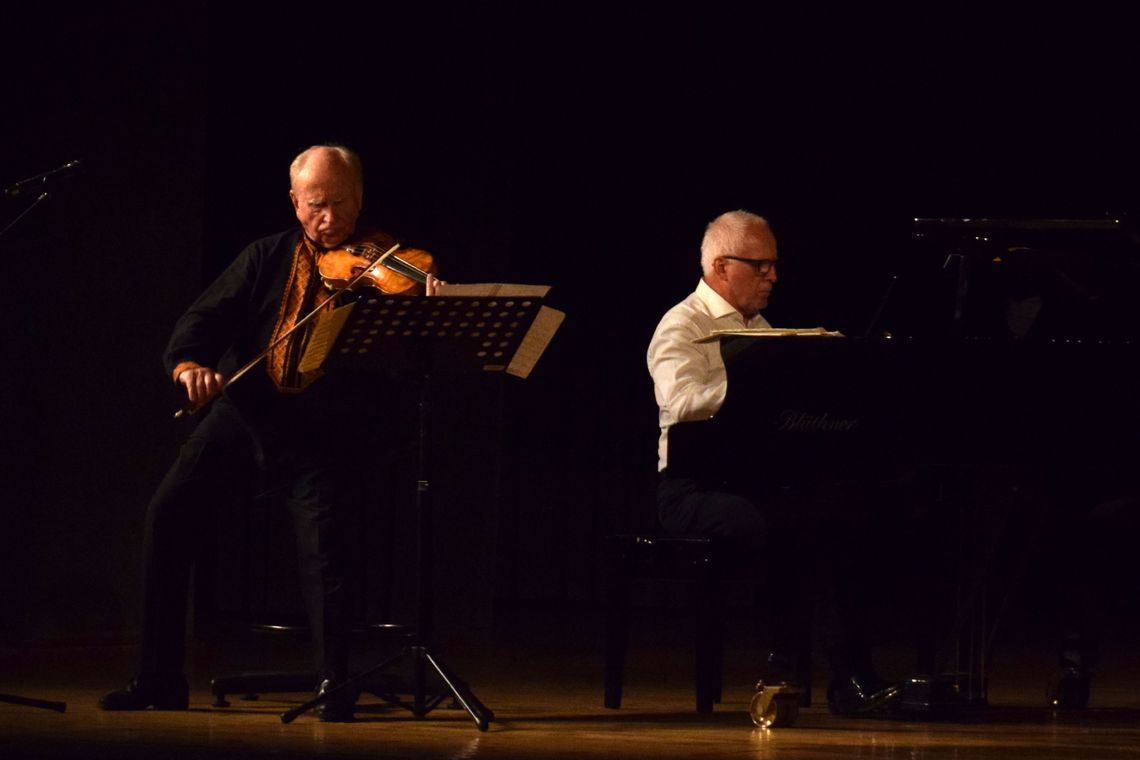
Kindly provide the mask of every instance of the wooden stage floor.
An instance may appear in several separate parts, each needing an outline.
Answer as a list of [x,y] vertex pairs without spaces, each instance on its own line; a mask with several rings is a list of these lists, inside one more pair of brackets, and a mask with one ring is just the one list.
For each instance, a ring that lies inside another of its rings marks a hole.
[[[501,633],[478,645],[449,644],[435,649],[497,715],[488,732],[480,733],[462,711],[440,708],[421,721],[365,695],[355,724],[323,724],[307,715],[286,726],[278,715],[305,700],[305,694],[272,695],[222,708],[211,707],[208,674],[232,669],[226,658],[200,642],[193,650],[191,709],[184,712],[105,713],[95,707],[100,694],[126,681],[132,656],[130,646],[59,646],[4,652],[0,662],[0,692],[67,702],[66,714],[0,703],[0,758],[198,758],[277,757],[367,758],[766,758],[808,760],[835,758],[1067,758],[1087,760],[1140,757],[1140,655],[1133,644],[1135,631],[1119,631],[1105,644],[1100,677],[1095,681],[1091,709],[1060,714],[1044,708],[1044,685],[1051,672],[1050,641],[1024,631],[994,659],[989,708],[967,719],[934,721],[836,718],[823,705],[805,709],[795,727],[769,731],[754,728],[747,715],[756,654],[739,642],[728,642],[724,700],[709,717],[693,712],[691,667],[685,634],[662,624],[640,632],[631,651],[625,701],[620,711],[602,708],[599,627],[563,615],[537,614],[515,619],[509,635]],[[887,652],[881,665],[889,673],[907,658],[904,652]]]

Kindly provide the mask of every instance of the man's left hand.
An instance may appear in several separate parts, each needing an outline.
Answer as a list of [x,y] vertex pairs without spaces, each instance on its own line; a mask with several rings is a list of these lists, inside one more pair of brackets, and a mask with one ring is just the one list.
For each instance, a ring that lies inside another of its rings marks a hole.
[[434,296],[439,294],[441,287],[446,285],[446,282],[438,279],[432,274],[428,274],[425,283],[425,294],[428,296]]

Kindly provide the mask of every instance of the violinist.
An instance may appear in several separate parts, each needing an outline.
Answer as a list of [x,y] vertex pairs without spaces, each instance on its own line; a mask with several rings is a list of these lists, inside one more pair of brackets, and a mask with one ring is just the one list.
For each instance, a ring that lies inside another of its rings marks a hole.
[[[297,366],[310,325],[300,324],[313,309],[332,307],[333,295],[322,279],[320,263],[338,249],[366,239],[369,249],[388,251],[395,241],[385,233],[359,224],[363,195],[363,173],[359,156],[341,145],[318,145],[301,152],[289,166],[290,196],[299,226],[251,243],[178,320],[165,352],[165,366],[171,381],[185,391],[186,403],[202,417],[148,504],[144,533],[144,607],[140,659],[134,679],[123,689],[106,694],[99,703],[105,710],[187,709],[184,635],[191,568],[216,511],[249,488],[259,468],[271,487],[285,491],[296,532],[303,597],[310,625],[321,691],[347,678],[349,617],[354,577],[348,565],[346,516],[359,506],[359,466],[372,460],[359,448],[391,430],[359,422],[330,434],[329,419],[358,409],[375,389],[373,377],[348,373],[302,373]],[[324,721],[352,720],[355,698],[350,695],[325,703],[317,715]],[[231,388],[226,385],[240,363],[263,353],[264,360]],[[429,269],[422,271],[421,292],[434,296],[440,284]]]

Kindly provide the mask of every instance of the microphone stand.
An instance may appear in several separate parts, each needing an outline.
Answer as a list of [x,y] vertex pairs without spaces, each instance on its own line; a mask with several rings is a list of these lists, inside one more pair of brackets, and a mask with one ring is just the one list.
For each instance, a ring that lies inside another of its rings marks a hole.
[[0,230],[0,237],[2,237],[39,204],[50,197],[49,193],[43,192],[26,208],[2,230]]
[[63,176],[78,169],[81,163],[79,160],[73,160],[60,167],[25,179],[17,182],[5,189],[4,193],[9,196],[15,196],[23,194],[29,190],[31,186],[47,184],[49,180],[58,175]]
[[40,699],[23,697],[9,694],[0,694],[0,702],[51,710],[62,713],[66,712],[66,703]]
[[[0,703],[7,703],[52,710],[62,713],[66,711],[66,703],[25,697],[0,693]],[[40,203],[50,197],[48,193],[44,191],[33,202],[0,232],[0,238],[14,227],[18,222]]]

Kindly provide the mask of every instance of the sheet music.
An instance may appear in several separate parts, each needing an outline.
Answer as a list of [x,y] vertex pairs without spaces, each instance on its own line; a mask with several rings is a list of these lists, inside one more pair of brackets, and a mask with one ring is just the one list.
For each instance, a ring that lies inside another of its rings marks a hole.
[[[531,373],[565,317],[565,313],[543,305],[505,370],[509,374],[525,380]],[[545,298],[551,286],[541,285],[498,283],[449,283],[440,287],[439,296],[466,297]]]
[[465,297],[504,297],[527,298],[544,298],[550,290],[550,286],[539,285],[498,283],[448,283],[440,287],[438,296]]
[[508,374],[524,379],[528,377],[565,317],[565,313],[542,305],[527,333],[524,337],[506,370]]
[[729,336],[778,337],[844,337],[842,333],[837,331],[829,331],[822,327],[813,328],[747,328],[723,330],[714,330],[707,336],[697,339],[694,343],[707,343],[717,341],[722,337]]

